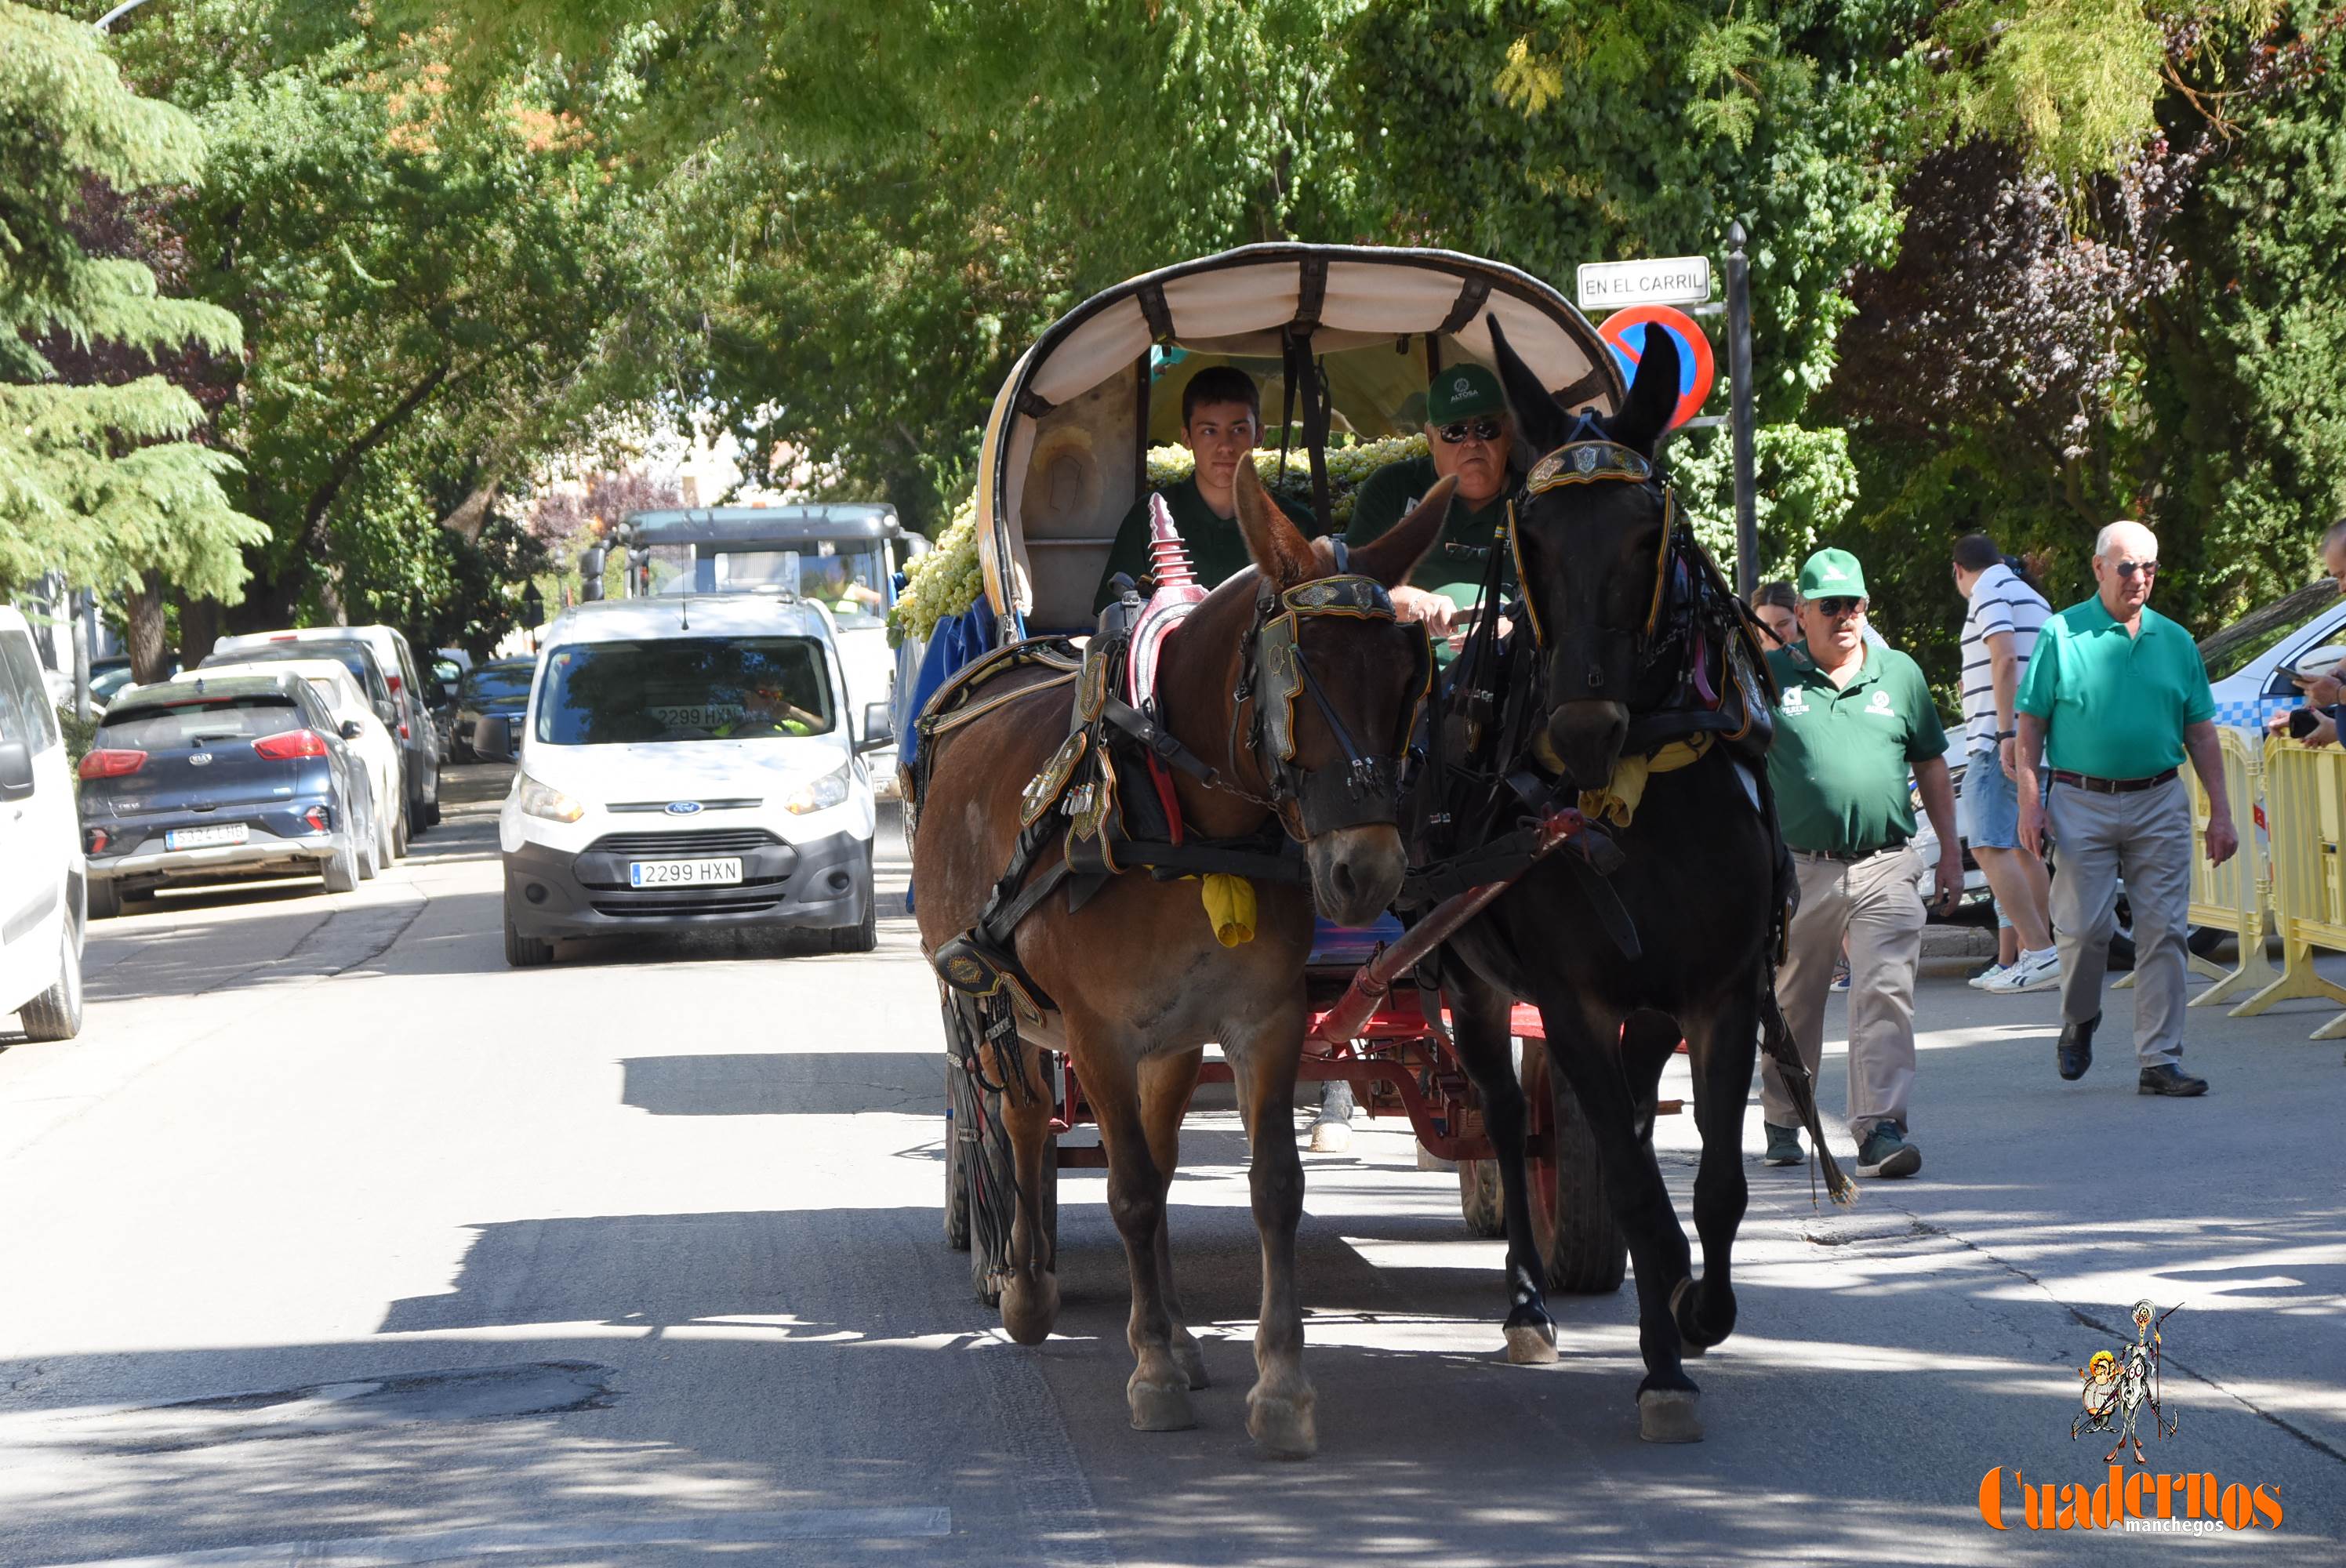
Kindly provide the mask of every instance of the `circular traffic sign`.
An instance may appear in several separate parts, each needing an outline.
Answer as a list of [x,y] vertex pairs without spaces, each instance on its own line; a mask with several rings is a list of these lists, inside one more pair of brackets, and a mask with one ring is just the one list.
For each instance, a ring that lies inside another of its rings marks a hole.
[[1679,367],[1679,399],[1670,422],[1671,429],[1681,425],[1697,413],[1711,392],[1715,379],[1714,361],[1708,339],[1698,324],[1682,311],[1668,306],[1647,304],[1630,307],[1609,316],[1599,328],[1599,334],[1614,353],[1626,382],[1633,381],[1650,331],[1666,331],[1677,341]]

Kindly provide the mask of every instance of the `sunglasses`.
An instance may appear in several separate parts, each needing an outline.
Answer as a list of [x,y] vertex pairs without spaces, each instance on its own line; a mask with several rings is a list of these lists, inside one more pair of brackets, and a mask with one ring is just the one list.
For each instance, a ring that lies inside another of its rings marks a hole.
[[1486,443],[1494,442],[1502,433],[1502,425],[1496,418],[1484,415],[1470,422],[1461,421],[1440,427],[1438,434],[1445,444],[1460,444],[1470,437]]
[[2121,577],[2130,580],[2138,574],[2145,575],[2155,575],[2158,569],[2158,562],[2152,561],[2127,561],[2116,563],[2115,568]]
[[1836,596],[1821,598],[1814,602],[1822,615],[1828,618],[1836,619],[1858,614],[1864,602],[1862,598]]

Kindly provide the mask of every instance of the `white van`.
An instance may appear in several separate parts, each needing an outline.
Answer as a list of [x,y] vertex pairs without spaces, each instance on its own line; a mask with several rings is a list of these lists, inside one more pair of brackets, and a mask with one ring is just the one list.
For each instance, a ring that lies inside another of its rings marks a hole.
[[85,926],[87,874],[74,786],[56,711],[42,675],[30,626],[19,611],[0,604],[0,1016],[15,1011],[25,1033],[34,1041],[63,1041],[78,1034],[83,1013],[81,956]]
[[874,799],[864,753],[892,742],[884,709],[864,714],[861,741],[851,723],[846,680],[828,615],[784,592],[659,596],[580,606],[550,626],[519,735],[505,718],[481,718],[470,744],[482,758],[519,764],[500,816],[506,960],[517,968],[548,962],[557,938],[715,927],[786,927],[828,932],[834,951],[867,952],[875,944]]

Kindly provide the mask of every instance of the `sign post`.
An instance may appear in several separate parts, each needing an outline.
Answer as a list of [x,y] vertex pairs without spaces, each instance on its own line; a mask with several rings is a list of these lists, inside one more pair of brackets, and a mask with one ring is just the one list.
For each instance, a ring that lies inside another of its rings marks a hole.
[[1711,268],[1707,255],[1579,264],[1576,274],[1578,306],[1584,312],[1618,311],[1637,305],[1707,304],[1711,295]]
[[1758,585],[1759,552],[1756,533],[1756,471],[1754,393],[1751,365],[1751,330],[1746,233],[1740,222],[1731,222],[1728,236],[1730,247],[1726,264],[1726,302],[1728,307],[1730,388],[1730,422],[1736,539],[1736,583],[1738,593],[1748,601]]

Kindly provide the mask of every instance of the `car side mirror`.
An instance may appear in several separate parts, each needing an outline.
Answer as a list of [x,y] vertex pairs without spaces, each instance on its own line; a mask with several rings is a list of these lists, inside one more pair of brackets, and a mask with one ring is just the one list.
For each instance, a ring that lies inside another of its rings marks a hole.
[[0,741],[0,800],[14,800],[27,798],[35,792],[35,778],[29,744],[22,741]]
[[471,744],[474,753],[484,760],[508,762],[515,761],[515,740],[510,719],[502,716],[490,716],[475,720]]
[[895,736],[888,706],[882,702],[865,705],[863,716],[862,738],[855,747],[856,752],[862,753],[885,749],[895,743]]
[[345,740],[357,740],[362,738],[365,733],[363,726],[356,719],[345,719],[339,727],[339,732]]

